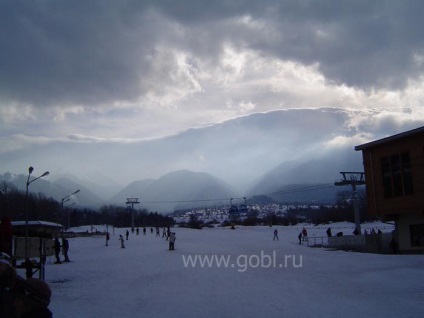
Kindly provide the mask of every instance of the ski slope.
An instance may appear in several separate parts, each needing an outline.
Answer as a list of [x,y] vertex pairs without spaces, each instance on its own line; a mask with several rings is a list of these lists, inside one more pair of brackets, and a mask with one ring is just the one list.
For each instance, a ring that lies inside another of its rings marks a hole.
[[[53,258],[48,259],[46,269],[46,280],[54,291],[50,307],[55,317],[186,317],[340,317],[419,317],[424,315],[424,255],[383,255],[327,250],[323,248],[313,248],[298,244],[297,236],[303,225],[286,227],[239,227],[235,230],[220,228],[198,230],[174,228],[177,239],[174,251],[168,251],[166,240],[149,231],[145,235],[130,234],[125,249],[120,248],[119,234],[125,234],[126,229],[115,229],[108,246],[105,246],[105,236],[81,237],[69,239],[70,245],[69,257],[74,262],[55,265]],[[309,232],[309,236],[325,236],[326,226],[305,225]],[[332,224],[333,233],[344,230],[345,234],[350,234],[355,225],[348,223]],[[389,224],[373,223],[363,227],[382,228],[383,232],[392,231]],[[273,241],[273,229],[279,230],[279,241]]]

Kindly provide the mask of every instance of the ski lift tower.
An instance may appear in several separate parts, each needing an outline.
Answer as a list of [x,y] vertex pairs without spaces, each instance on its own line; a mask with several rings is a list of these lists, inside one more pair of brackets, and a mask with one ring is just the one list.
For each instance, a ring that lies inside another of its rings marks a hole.
[[127,205],[131,205],[132,220],[131,223],[132,221],[131,225],[133,229],[135,225],[134,224],[134,204],[139,204],[138,198],[127,198],[127,202],[126,203]]
[[354,205],[355,227],[359,234],[361,234],[360,219],[358,196],[356,186],[359,185],[365,185],[365,181],[364,172],[340,172],[344,178],[340,181],[335,183],[336,186],[343,186],[350,185],[352,188],[352,196]]

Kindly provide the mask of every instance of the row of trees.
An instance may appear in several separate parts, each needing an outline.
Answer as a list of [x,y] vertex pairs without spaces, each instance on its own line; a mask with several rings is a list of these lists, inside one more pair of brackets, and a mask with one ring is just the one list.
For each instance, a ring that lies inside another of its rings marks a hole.
[[[12,220],[25,220],[26,208],[26,196],[25,192],[19,190],[12,184],[6,181],[0,181],[0,216],[7,216]],[[30,193],[28,195],[28,218],[32,220],[36,219],[41,220],[56,222],[59,216],[58,212],[60,212],[61,204],[52,198],[48,198],[42,193]]]
[[132,211],[132,209],[113,205],[106,206],[102,206],[99,213],[97,213],[98,222],[94,224],[111,224],[117,227],[127,227],[132,225],[132,216],[134,212],[134,227],[163,227],[172,226],[174,223],[174,218],[160,214],[156,212],[149,212],[145,209],[136,210]]
[[[66,225],[75,226],[99,224],[107,224],[117,227],[128,227],[132,225],[133,211],[126,207],[112,205],[102,206],[99,211],[86,208],[82,209],[67,207],[62,211],[61,203],[40,193],[28,193],[28,219],[33,220],[41,220]],[[259,217],[259,211],[250,210],[248,216],[242,219],[235,218],[222,224],[227,225],[233,223],[245,225],[257,225],[264,224],[283,225],[296,224],[300,222],[310,222],[316,224],[341,221],[347,221],[354,222],[353,200],[349,191],[340,191],[337,195],[336,204],[332,206],[306,207],[299,205],[294,205],[283,215],[270,213],[265,216]],[[1,181],[0,186],[0,217],[7,216],[13,221],[20,220],[25,220],[26,204],[26,194],[6,181]],[[145,209],[134,210],[134,227],[141,227],[145,226],[152,227],[162,227],[173,225],[174,221],[172,217],[163,215],[156,212],[150,212]],[[366,209],[365,191],[358,191],[359,207],[362,221],[369,220]],[[207,224],[193,216],[185,226],[199,229]]]
[[[86,208],[81,209],[77,208],[65,207],[63,211],[61,203],[54,199],[46,197],[44,194],[40,193],[35,194],[30,192],[28,195],[28,220],[41,220],[50,222],[63,224],[65,226],[69,225],[73,227],[85,225],[102,224],[108,224],[117,227],[128,227],[132,225],[132,212],[129,208],[112,205],[101,207],[99,211]],[[0,219],[5,216],[9,217],[13,221],[25,220],[26,208],[26,193],[19,190],[10,183],[3,180],[0,184]],[[136,227],[149,226],[166,226],[174,224],[173,218],[153,212],[149,212],[145,209],[134,211],[134,221]]]

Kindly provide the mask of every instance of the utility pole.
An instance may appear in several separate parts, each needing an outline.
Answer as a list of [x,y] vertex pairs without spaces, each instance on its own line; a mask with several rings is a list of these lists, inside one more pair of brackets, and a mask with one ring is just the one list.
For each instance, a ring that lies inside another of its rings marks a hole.
[[352,188],[352,194],[354,206],[355,225],[355,229],[357,230],[359,234],[361,234],[360,219],[359,206],[357,190],[356,186],[359,185],[365,185],[365,181],[364,172],[340,172],[344,178],[340,181],[335,183],[336,186],[343,186],[350,185]]
[[134,204],[139,204],[138,198],[127,198],[127,202],[126,203],[127,205],[131,204],[132,214],[132,221],[131,225],[133,229],[135,227],[134,222]]

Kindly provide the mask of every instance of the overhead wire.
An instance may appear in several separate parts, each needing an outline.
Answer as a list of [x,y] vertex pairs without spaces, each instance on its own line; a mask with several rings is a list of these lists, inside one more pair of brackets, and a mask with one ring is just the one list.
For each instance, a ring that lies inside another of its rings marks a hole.
[[206,202],[229,201],[232,199],[235,200],[239,200],[243,199],[252,198],[256,196],[264,196],[262,195],[270,196],[287,194],[299,192],[318,190],[331,188],[336,186],[332,183],[327,183],[311,186],[307,186],[298,188],[290,189],[283,190],[274,192],[259,194],[255,194],[250,196],[240,197],[225,198],[207,199],[185,200],[171,200],[149,201],[141,201],[145,204],[156,204],[177,203],[187,203]]

